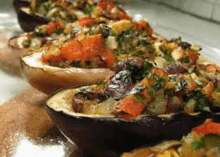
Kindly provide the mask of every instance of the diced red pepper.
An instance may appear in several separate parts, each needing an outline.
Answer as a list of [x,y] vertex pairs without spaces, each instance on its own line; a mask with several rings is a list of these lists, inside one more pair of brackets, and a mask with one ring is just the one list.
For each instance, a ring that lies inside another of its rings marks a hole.
[[131,115],[135,116],[139,116],[145,107],[145,105],[139,102],[136,102],[135,100],[135,96],[133,95],[129,96],[127,96],[127,97],[123,99],[119,105],[119,111],[123,111]]
[[64,29],[64,28],[61,21],[53,21],[49,23],[46,30],[47,34],[51,35],[52,34],[59,29]]
[[86,27],[94,23],[95,21],[95,19],[94,18],[90,18],[86,17],[78,20],[80,26],[85,27]]
[[194,52],[193,52],[191,53],[190,54],[190,58],[192,62],[196,62],[197,58],[198,58],[198,54]]
[[82,46],[77,40],[73,40],[71,41],[64,46],[60,48],[60,51],[62,55],[63,56],[67,59],[70,60],[81,59],[79,60],[83,59],[83,55]]
[[110,68],[111,67],[113,66],[114,62],[114,55],[112,51],[113,50],[107,49],[102,53],[100,54],[102,55],[100,55],[106,64],[106,66]]
[[131,20],[133,19],[126,14],[127,13],[121,12],[119,14],[119,19],[122,20]]
[[63,60],[63,57],[60,55],[57,56],[48,54],[44,54],[42,57],[42,61],[46,63],[47,62],[51,61],[51,63],[53,66],[58,65],[56,64]]
[[84,60],[88,60],[98,55],[103,53],[104,48],[103,45],[104,45],[103,43],[103,39],[101,35],[100,34],[98,35],[91,36],[80,41],[80,42],[82,45],[82,50],[84,54],[83,59]]
[[203,135],[212,134],[220,134],[220,123],[214,123],[211,121],[209,121],[193,129],[193,132],[196,132],[198,134],[205,134]]
[[106,2],[102,1],[97,5],[100,7],[104,10],[106,10],[109,6],[110,9],[114,7],[116,5],[112,2]]
[[144,30],[148,33],[146,34],[152,35],[153,31],[151,27],[149,25],[145,20],[142,20],[140,21],[136,24],[133,26],[137,29],[140,30]]

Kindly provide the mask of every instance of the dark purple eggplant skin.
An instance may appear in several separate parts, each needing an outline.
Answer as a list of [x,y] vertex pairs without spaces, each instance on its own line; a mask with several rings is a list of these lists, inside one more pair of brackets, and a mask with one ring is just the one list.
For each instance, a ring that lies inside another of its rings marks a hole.
[[21,7],[26,7],[30,6],[30,1],[26,0],[13,0],[13,5],[14,9],[16,12],[17,13],[18,13]]
[[41,16],[28,14],[20,9],[17,14],[18,22],[21,28],[24,32],[29,32],[34,31],[37,26],[49,23],[51,20],[51,19]]
[[191,131],[191,129],[203,123],[207,118],[211,118],[213,116],[209,113],[200,113],[196,115],[191,115],[184,113],[178,113],[168,117],[161,117],[150,115],[141,116],[140,118],[136,119],[128,120],[120,118],[114,117],[98,117],[76,116],[71,115],[67,114],[62,111],[56,111],[45,104],[46,111],[59,129],[70,141],[78,146],[81,151],[88,153],[85,155],[98,156],[104,156],[115,157],[120,155],[121,153],[129,151],[139,147],[148,145],[149,146],[166,139],[175,139],[180,140],[184,134],[185,135]]

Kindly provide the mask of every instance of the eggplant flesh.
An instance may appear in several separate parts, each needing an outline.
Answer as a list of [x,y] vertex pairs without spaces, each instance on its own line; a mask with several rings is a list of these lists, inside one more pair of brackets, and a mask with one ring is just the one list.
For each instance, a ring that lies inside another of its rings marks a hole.
[[159,116],[147,115],[141,115],[135,119],[129,120],[116,117],[112,115],[88,115],[80,113],[75,113],[73,107],[73,95],[79,92],[82,88],[86,88],[81,86],[81,88],[65,90],[54,94],[49,97],[45,105],[47,111],[50,116],[60,130],[70,141],[74,143],[82,150],[90,154],[101,156],[117,156],[123,152],[130,151],[138,147],[145,145],[152,145],[162,140],[169,139],[169,140],[174,139],[181,139],[182,136],[190,132],[192,128],[193,128],[201,124],[208,118],[212,117],[212,113],[200,113],[188,114],[183,112],[174,114],[158,115]]

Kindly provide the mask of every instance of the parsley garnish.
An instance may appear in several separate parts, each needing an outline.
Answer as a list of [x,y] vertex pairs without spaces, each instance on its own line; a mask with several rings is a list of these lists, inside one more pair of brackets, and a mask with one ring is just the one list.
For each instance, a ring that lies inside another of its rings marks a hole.
[[199,141],[194,141],[191,145],[193,149],[193,150],[197,150],[202,148],[203,146],[204,148],[204,143]]

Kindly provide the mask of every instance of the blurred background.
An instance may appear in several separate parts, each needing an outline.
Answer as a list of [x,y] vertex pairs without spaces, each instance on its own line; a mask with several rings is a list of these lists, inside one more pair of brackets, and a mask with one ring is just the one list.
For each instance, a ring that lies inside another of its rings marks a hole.
[[188,13],[211,20],[218,22],[220,22],[220,0],[151,0],[149,1],[161,3],[172,7]]

